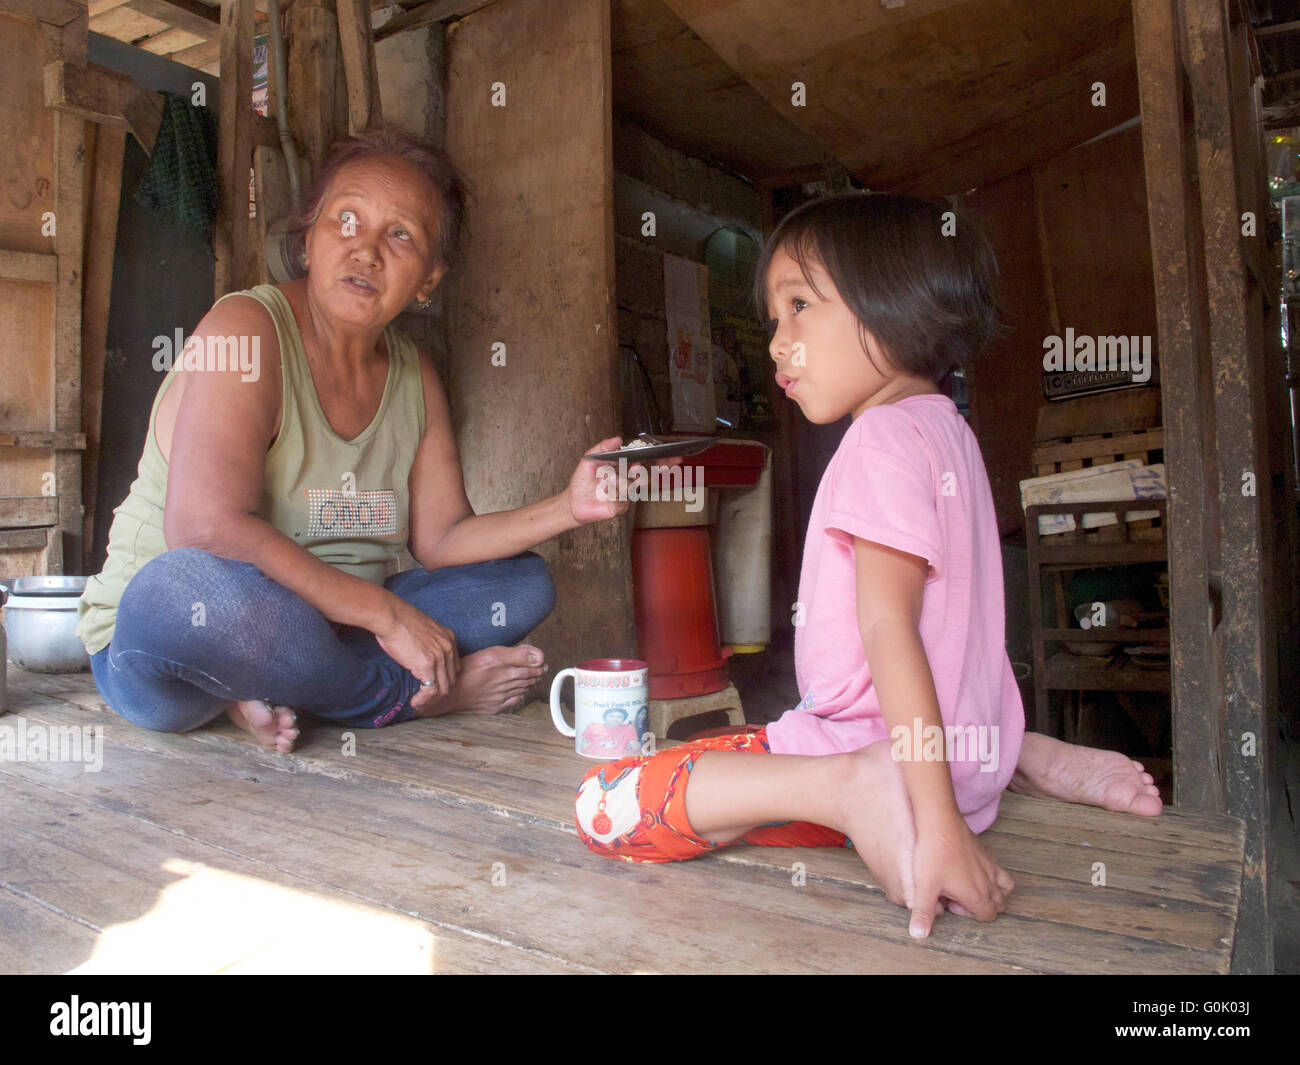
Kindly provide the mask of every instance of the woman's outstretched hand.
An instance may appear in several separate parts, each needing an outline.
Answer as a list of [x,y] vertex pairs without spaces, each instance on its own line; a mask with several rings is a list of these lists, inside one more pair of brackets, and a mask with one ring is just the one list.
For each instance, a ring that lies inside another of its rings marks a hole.
[[459,660],[454,633],[410,604],[394,596],[396,603],[393,620],[388,627],[375,633],[379,646],[392,658],[422,681],[434,680],[435,686],[422,690],[431,694],[419,700],[421,704],[436,695],[443,695],[450,691],[458,676]]
[[[567,489],[568,501],[574,519],[582,524],[605,520],[625,513],[629,505],[626,489],[626,477],[620,485],[617,466],[609,462],[600,462],[583,459],[578,462]],[[618,436],[602,440],[583,454],[589,454],[614,450],[622,446],[622,438]]]
[[[575,520],[583,524],[609,519],[625,513],[629,506],[629,498],[627,470],[644,463],[629,461],[625,463],[623,471],[613,462],[581,459],[566,490],[571,512]],[[599,442],[583,454],[589,454],[616,450],[622,446],[622,437],[612,437]],[[679,456],[655,461],[654,466],[674,466],[683,463]]]
[[914,858],[914,892],[910,930],[913,937],[924,938],[930,934],[938,901],[946,899],[951,912],[983,922],[993,921],[1005,908],[1007,897],[1015,886],[1010,874],[1003,870],[959,817],[949,825],[919,833]]

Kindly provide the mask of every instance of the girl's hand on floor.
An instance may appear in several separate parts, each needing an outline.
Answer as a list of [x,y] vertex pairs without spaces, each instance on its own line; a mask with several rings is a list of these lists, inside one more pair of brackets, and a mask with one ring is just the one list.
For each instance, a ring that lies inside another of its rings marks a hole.
[[1015,888],[1011,875],[1001,868],[962,820],[958,819],[950,825],[920,833],[918,837],[914,865],[914,894],[910,930],[913,937],[924,938],[930,934],[937,905],[941,898],[949,900],[949,910],[985,923],[992,921],[1005,909],[1007,895]]
[[454,633],[410,604],[395,597],[396,603],[393,622],[385,629],[375,633],[379,646],[392,658],[422,681],[434,680],[436,687],[424,690],[441,696],[450,691],[458,676],[459,660]]

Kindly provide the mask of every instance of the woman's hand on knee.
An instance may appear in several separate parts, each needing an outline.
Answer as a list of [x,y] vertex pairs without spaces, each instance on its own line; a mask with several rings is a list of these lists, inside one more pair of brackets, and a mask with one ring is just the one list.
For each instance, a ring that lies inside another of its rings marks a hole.
[[455,684],[459,669],[459,660],[454,633],[410,604],[395,597],[393,621],[381,631],[374,632],[381,649],[423,683],[433,681],[436,693],[445,694]]

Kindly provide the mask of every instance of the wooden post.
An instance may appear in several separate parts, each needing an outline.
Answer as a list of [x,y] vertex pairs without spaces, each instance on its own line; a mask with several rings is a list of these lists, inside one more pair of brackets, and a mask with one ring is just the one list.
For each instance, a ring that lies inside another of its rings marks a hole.
[[[449,271],[448,336],[453,351],[448,388],[469,499],[480,513],[516,507],[563,490],[584,450],[617,429],[610,14],[606,0],[502,0],[456,23],[447,40],[447,150],[475,186],[464,251]],[[558,590],[557,609],[532,639],[544,646],[552,670],[572,665],[580,658],[629,654],[636,648],[627,521],[619,519],[592,524],[541,545]]]
[[381,121],[382,116],[373,38],[369,12],[369,3],[364,0],[337,0],[338,12],[339,43],[345,70],[348,101],[348,131],[354,135]]
[[[58,277],[55,292],[54,346],[54,428],[56,432],[80,432],[82,416],[81,399],[82,274],[86,123],[82,118],[57,111],[54,116],[54,198],[57,227],[53,247],[58,260]],[[59,528],[51,540],[51,557],[59,550],[59,572],[84,572],[81,451],[59,448],[54,455],[55,489],[58,501]],[[86,11],[61,27],[61,61],[85,64]]]
[[1200,300],[1196,248],[1201,236],[1192,222],[1194,196],[1184,138],[1182,76],[1173,0],[1133,0],[1149,219],[1155,288],[1169,496],[1168,545],[1171,601],[1174,798],[1177,806],[1204,812],[1223,812],[1224,802],[1209,617],[1209,568],[1207,556],[1206,473],[1203,449],[1208,446],[1199,363],[1205,352],[1197,330]]
[[318,173],[331,145],[340,132],[335,117],[336,71],[340,61],[338,25],[333,0],[296,0],[288,10],[287,57],[288,104],[290,127],[314,173]]
[[97,494],[97,464],[100,439],[106,340],[126,132],[120,128],[100,126],[94,129],[94,149],[92,157],[88,225],[85,242],[81,369],[82,377],[82,430],[87,441],[82,460],[83,528],[86,548],[92,543]]
[[[1238,184],[1238,153],[1255,147],[1234,127],[1231,76],[1227,50],[1228,26],[1221,0],[1183,0],[1188,46],[1186,69],[1193,97],[1210,319],[1222,551],[1222,620],[1217,634],[1226,695],[1221,718],[1227,812],[1245,820],[1247,828],[1241,906],[1234,952],[1235,971],[1271,972],[1272,936],[1268,921],[1267,870],[1270,812],[1267,766],[1273,736],[1269,726],[1264,642],[1266,613],[1271,609],[1263,584],[1272,566],[1263,536],[1262,516],[1270,512],[1271,490],[1263,398],[1262,311],[1259,285],[1248,278],[1242,244],[1243,191]],[[1252,208],[1258,202],[1252,192],[1247,201]]]
[[252,99],[253,0],[221,0],[219,166],[221,189],[214,239],[216,255],[214,297],[244,287],[249,244],[249,197],[253,118]]

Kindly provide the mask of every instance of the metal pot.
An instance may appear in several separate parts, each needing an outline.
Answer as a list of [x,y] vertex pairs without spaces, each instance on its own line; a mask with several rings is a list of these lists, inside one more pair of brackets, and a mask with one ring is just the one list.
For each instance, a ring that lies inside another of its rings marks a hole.
[[5,606],[5,628],[8,639],[7,657],[18,666],[29,671],[45,673],[67,673],[89,671],[89,657],[75,630],[79,597],[85,586],[86,577],[41,576],[20,578],[7,582],[10,594]]

